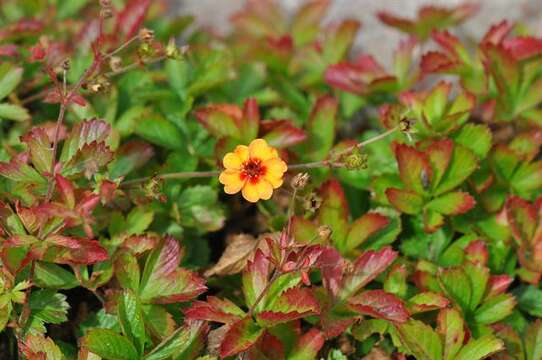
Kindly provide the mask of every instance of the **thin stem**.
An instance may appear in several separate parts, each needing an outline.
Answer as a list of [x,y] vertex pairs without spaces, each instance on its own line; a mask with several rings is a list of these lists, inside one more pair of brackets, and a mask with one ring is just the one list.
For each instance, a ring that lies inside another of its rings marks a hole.
[[[127,186],[145,182],[153,178],[165,180],[170,179],[197,178],[213,177],[219,175],[220,170],[216,170],[214,171],[205,171],[181,172],[162,174],[151,177],[143,177],[123,182],[121,186]],[[327,167],[341,167],[345,164],[335,162],[328,160],[318,161],[305,163],[288,165],[288,170],[297,170]],[[374,137],[354,145],[334,155],[336,157],[346,154],[357,148],[361,148],[367,145],[380,140],[390,135],[400,128],[395,127]]]
[[109,59],[111,57],[118,53],[124,49],[132,43],[138,39],[138,36],[136,35],[124,43],[116,49],[109,53],[105,55],[104,54],[103,60]]
[[[132,70],[141,66],[141,64],[139,63],[133,63],[119,69],[116,71],[111,71],[104,74],[107,77],[118,75],[122,74],[128,71]],[[160,57],[148,61],[148,62],[144,63],[144,65],[151,65],[166,59],[166,56],[160,56]]]

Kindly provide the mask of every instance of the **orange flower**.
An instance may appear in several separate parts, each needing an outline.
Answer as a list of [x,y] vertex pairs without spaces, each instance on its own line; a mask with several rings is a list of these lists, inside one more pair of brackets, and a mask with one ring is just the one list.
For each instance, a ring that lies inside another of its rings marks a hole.
[[241,145],[237,146],[234,151],[225,155],[223,159],[223,165],[225,169],[220,175],[219,179],[220,183],[224,184],[224,191],[228,194],[234,194],[241,191],[244,198],[250,202],[256,202],[261,199],[267,200],[272,196],[273,190],[281,186],[283,182],[283,176],[287,169],[286,163],[279,157],[276,149],[268,145],[266,141],[262,139],[256,139],[251,142],[249,146]]

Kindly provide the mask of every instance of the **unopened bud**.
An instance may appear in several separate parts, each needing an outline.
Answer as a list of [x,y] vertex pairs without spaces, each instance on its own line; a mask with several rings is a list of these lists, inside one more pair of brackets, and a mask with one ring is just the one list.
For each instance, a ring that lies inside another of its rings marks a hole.
[[100,0],[99,2],[101,7],[111,7],[112,5],[112,4],[111,0]]
[[148,58],[153,56],[155,52],[153,47],[148,43],[142,43],[138,48],[138,53],[141,58]]
[[292,261],[287,261],[282,267],[282,269],[281,269],[283,273],[287,273],[292,271],[295,270],[296,266],[296,263]]
[[174,38],[170,38],[170,39],[166,47],[165,52],[167,58],[177,60],[181,58],[182,56],[180,49],[177,46]]
[[113,11],[111,7],[103,7],[100,11],[100,17],[104,19],[108,19],[113,17]]
[[353,170],[366,169],[367,167],[368,158],[367,154],[363,154],[358,151],[356,151],[344,157],[344,161],[345,167],[349,170]]
[[103,76],[99,76],[87,85],[88,89],[92,92],[95,93],[101,92],[109,90],[111,84],[108,78],[102,75]]
[[332,233],[332,229],[329,226],[325,225],[321,225],[318,229],[318,234],[322,240],[326,241],[327,242],[330,238]]
[[294,176],[294,177],[291,182],[291,187],[297,190],[302,190],[308,183],[310,179],[310,177],[308,173],[299,173]]
[[110,59],[109,64],[110,67],[113,72],[119,72],[122,67],[122,60],[120,57],[116,56],[112,56]]
[[154,39],[154,31],[151,30],[146,28],[142,28],[139,32],[138,36],[141,42],[145,43],[149,43],[153,41]]

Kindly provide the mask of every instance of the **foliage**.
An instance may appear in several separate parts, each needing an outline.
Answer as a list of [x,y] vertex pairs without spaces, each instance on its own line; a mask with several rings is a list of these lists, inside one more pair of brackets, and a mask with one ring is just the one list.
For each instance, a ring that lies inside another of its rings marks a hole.
[[542,161],[539,154],[542,143],[542,39],[530,35],[528,28],[505,21],[493,25],[476,45],[463,40],[455,29],[479,8],[468,3],[451,8],[424,6],[413,20],[383,12],[377,15],[382,22],[405,33],[388,69],[367,52],[354,56],[351,49],[361,24],[348,19],[332,24],[323,21],[331,0],[309,0],[290,16],[273,0],[249,0],[232,18],[232,31],[224,36],[195,27],[185,33],[193,18],[166,16],[168,2],[144,0],[4,0],[0,6],[0,353],[11,359],[135,360],[244,358],[249,359],[462,359],[542,359]]

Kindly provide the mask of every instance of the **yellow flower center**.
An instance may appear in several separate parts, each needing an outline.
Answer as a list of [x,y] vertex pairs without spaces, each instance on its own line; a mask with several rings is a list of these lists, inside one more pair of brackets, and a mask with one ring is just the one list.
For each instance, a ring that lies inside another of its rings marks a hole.
[[261,177],[265,175],[266,171],[266,167],[262,163],[261,159],[249,159],[243,163],[241,172],[240,176],[242,180],[248,179],[252,183],[257,183]]

